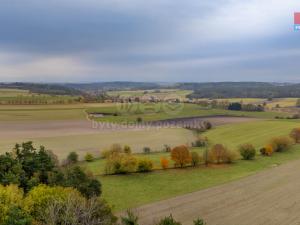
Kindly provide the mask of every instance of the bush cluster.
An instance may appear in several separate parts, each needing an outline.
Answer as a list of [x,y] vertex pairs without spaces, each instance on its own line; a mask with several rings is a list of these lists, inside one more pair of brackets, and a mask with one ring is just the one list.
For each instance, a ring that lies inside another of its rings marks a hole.
[[204,147],[208,146],[208,138],[206,137],[199,136],[192,144],[193,147]]
[[24,194],[22,189],[19,189],[16,185],[0,186],[0,194],[1,192],[0,201],[0,225],[22,225],[45,224],[65,224],[80,225],[85,224],[94,225],[98,225],[101,220],[103,225],[112,225],[116,223],[116,218],[112,213],[111,209],[104,201],[97,197],[87,199],[76,190],[72,188],[56,187],[51,187],[43,184],[35,187],[26,194]]
[[86,162],[90,162],[94,161],[94,157],[91,153],[87,153],[85,156],[85,160]]
[[296,143],[300,143],[300,128],[295,128],[291,131],[290,136],[294,141]]
[[274,150],[272,145],[269,144],[260,149],[260,153],[265,156],[271,156],[273,154]]
[[153,167],[153,162],[151,160],[144,158],[146,159],[140,159],[138,162],[137,171],[140,172],[148,172],[152,171]]
[[[138,220],[139,220],[138,216],[135,215],[131,210],[127,210],[127,214],[121,218],[122,225],[139,225]],[[172,215],[172,214],[163,218],[154,225],[182,225],[182,223],[178,221],[176,221]],[[196,225],[206,225],[206,224],[203,219],[197,218],[199,219],[194,220],[193,224]]]
[[256,150],[252,144],[244,144],[239,147],[239,151],[244,160],[250,160],[254,159],[256,154]]
[[221,144],[216,144],[209,150],[208,155],[208,159],[210,163],[218,163],[216,164],[225,163],[231,163],[235,161],[237,157],[236,153],[235,152],[230,150]]
[[149,172],[153,170],[153,163],[151,160],[147,159],[138,159],[134,156],[128,151],[113,151],[108,155],[106,159],[105,172],[107,174],[124,174],[136,172]]
[[271,138],[270,145],[272,145],[274,151],[277,152],[281,152],[289,150],[293,143],[292,139],[288,137],[282,136],[280,137],[276,137],[272,139]]

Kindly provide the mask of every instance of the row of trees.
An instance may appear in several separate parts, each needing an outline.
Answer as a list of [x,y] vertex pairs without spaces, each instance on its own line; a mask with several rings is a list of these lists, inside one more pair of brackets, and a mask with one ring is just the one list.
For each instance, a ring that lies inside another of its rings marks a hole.
[[[170,157],[161,157],[160,162],[161,169],[176,168],[182,168],[190,166],[196,167],[201,164],[226,164],[234,162],[238,157],[237,152],[229,149],[225,146],[221,144],[216,144],[210,147],[207,138],[199,137],[197,141],[192,145],[194,146],[206,148],[201,156],[198,151],[190,151],[186,145],[177,146],[172,149],[168,148],[168,152],[170,152]],[[151,172],[154,168],[154,164],[150,159],[138,157],[132,154],[129,146],[122,147],[116,144],[111,147],[111,149],[104,152],[103,156],[106,160],[105,171],[106,174],[123,174],[137,172]],[[291,131],[290,136],[281,136],[272,138],[266,145],[259,150],[262,155],[266,156],[270,156],[275,152],[282,152],[288,150],[295,143],[300,143],[300,128],[296,128]],[[240,146],[238,150],[241,157],[245,160],[251,160],[255,158],[257,151],[252,144],[247,143]],[[174,165],[170,167],[171,161]]]
[[[200,165],[203,160],[207,163],[231,163],[237,158],[237,154],[224,146],[220,144],[216,144],[201,156],[197,151],[190,151],[188,147],[184,145],[178,146],[170,150],[170,158],[172,161],[174,166],[171,168],[183,168],[189,166],[195,167]],[[117,144],[112,146],[110,150],[105,151],[103,155],[106,161],[105,170],[105,174],[123,174],[137,172],[151,172],[154,168],[154,164],[151,160],[146,157],[141,158],[134,155],[130,151],[126,150],[126,145],[123,149],[120,145]],[[170,168],[170,161],[167,157],[163,157],[160,160],[162,170]]]

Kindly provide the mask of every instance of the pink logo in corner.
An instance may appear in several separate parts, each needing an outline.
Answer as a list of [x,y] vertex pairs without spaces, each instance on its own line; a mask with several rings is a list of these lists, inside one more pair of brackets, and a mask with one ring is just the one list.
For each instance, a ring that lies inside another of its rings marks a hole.
[[295,12],[294,15],[294,30],[300,31],[300,12]]

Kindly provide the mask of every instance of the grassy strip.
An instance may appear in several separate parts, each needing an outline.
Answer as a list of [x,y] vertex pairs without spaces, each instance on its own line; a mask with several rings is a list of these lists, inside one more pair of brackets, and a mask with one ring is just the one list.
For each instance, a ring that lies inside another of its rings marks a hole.
[[[165,110],[168,106],[164,103],[159,103],[148,106],[145,104],[133,104],[126,110],[120,107],[114,106],[110,107],[96,108],[92,108],[87,110],[88,113],[97,113],[112,114],[101,118],[95,118],[96,121],[121,123],[124,122],[136,122],[138,117],[140,117],[145,121],[153,121],[170,119],[203,116],[215,116],[219,115],[238,116],[253,117],[262,118],[273,119],[277,116],[287,116],[287,113],[282,113],[269,111],[263,112],[254,112],[234,111],[219,109],[214,109],[204,108],[198,105],[194,104],[184,104],[184,107],[180,110],[169,113]],[[113,114],[118,114],[117,116]]]
[[300,145],[293,147],[290,151],[282,153],[276,153],[271,157],[257,156],[256,160],[250,161],[239,160],[235,163],[230,165],[214,166],[207,167],[202,166],[197,168],[175,169],[163,171],[159,171],[143,174],[120,175],[108,176],[99,176],[103,186],[103,196],[113,207],[114,211],[118,211],[130,208],[184,194],[196,191],[218,185],[257,173],[262,170],[285,163],[290,160],[300,159]]

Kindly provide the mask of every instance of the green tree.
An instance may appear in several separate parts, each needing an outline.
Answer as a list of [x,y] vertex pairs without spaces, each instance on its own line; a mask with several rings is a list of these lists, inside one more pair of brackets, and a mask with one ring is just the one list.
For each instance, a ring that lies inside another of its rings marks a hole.
[[67,157],[67,163],[69,164],[73,164],[78,162],[78,154],[75,152],[70,152],[68,156]]
[[32,223],[32,217],[29,215],[24,211],[21,208],[17,207],[11,207],[8,212],[5,220],[4,221],[3,225],[31,225]]
[[200,155],[196,152],[192,152],[191,155],[191,162],[194,167],[198,166],[200,163],[201,159]]
[[65,178],[65,182],[64,186],[68,187],[72,187],[75,188],[81,192],[85,197],[90,198],[94,196],[100,196],[101,194],[101,183],[96,179],[87,175],[79,166],[75,166],[68,168],[65,173],[66,173]]

